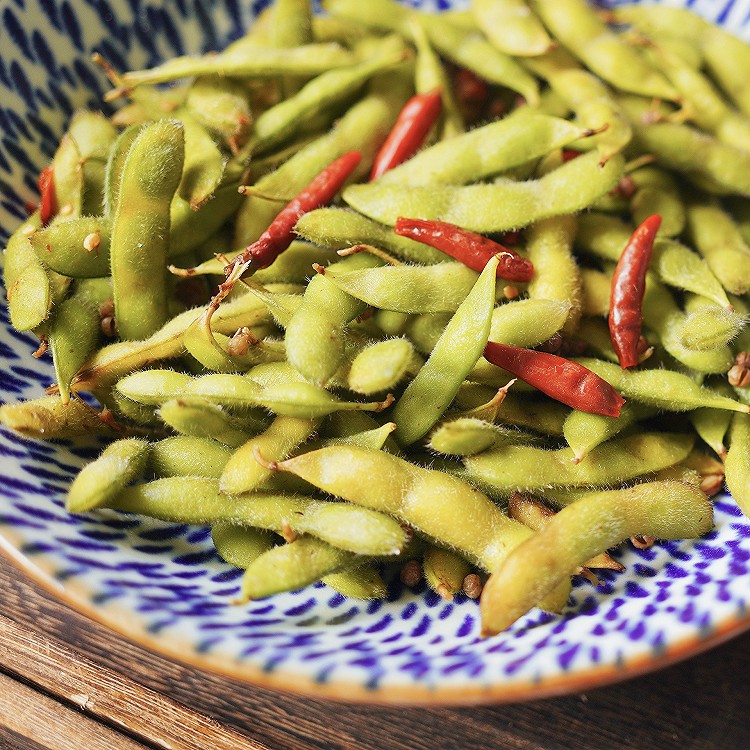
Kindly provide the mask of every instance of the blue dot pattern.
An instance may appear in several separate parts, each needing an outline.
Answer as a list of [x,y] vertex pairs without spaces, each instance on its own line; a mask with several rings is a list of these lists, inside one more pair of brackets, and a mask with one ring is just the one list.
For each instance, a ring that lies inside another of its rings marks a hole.
[[[498,638],[480,639],[477,602],[461,598],[448,603],[429,591],[394,590],[386,602],[363,603],[345,599],[321,584],[240,607],[231,603],[238,593],[240,572],[218,559],[206,529],[157,522],[108,511],[76,516],[64,511],[64,492],[76,470],[101,447],[94,441],[73,444],[28,442],[0,431],[0,545],[73,602],[127,635],[202,665],[298,690],[345,686],[387,699],[390,690],[431,696],[483,693],[531,696],[547,684],[576,686],[577,675],[620,674],[632,664],[660,658],[684,644],[692,645],[748,620],[750,525],[728,496],[716,502],[716,529],[697,542],[671,542],[646,550],[620,549],[614,554],[628,569],[624,574],[602,571],[599,586],[578,581],[566,612],[557,617],[534,610]],[[108,0],[88,1],[27,0],[5,4],[0,17],[0,237],[3,243],[26,214],[26,203],[35,200],[35,175],[50,160],[69,115],[80,106],[98,107],[108,83],[90,61],[90,53],[99,50],[120,69],[144,67],[176,54],[206,52],[239,36],[264,3],[233,0]],[[37,342],[10,329],[5,310],[0,310],[0,397],[4,402],[36,397],[54,379],[50,363],[31,358]],[[750,2],[694,1],[685,4],[747,37],[750,33]],[[466,7],[467,3],[409,1],[429,8]]]

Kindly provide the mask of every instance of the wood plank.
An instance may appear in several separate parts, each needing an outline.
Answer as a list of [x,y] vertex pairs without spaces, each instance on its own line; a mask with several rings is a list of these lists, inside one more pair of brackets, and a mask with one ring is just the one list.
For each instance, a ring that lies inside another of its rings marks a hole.
[[143,745],[97,722],[4,674],[0,673],[0,716],[8,729],[48,750],[113,750],[145,750]]
[[[45,690],[60,699],[76,706],[82,712],[122,727],[130,734],[162,748],[183,748],[187,750],[203,750],[207,747],[217,750],[264,750],[262,745],[223,726],[214,719],[197,712],[106,667],[97,664],[53,639],[0,615],[0,664],[6,670]],[[26,713],[26,722],[36,724],[31,714]],[[3,705],[0,695],[0,717]]]

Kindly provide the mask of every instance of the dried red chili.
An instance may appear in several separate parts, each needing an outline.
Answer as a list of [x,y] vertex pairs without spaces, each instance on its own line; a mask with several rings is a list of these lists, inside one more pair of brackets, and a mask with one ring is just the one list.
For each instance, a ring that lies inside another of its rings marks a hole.
[[484,357],[490,362],[504,369],[552,398],[580,411],[613,417],[619,416],[621,408],[625,401],[609,383],[593,372],[579,364],[556,355],[489,341],[484,351]]
[[386,172],[410,158],[421,146],[440,115],[442,107],[441,91],[437,89],[425,94],[418,94],[409,99],[400,112],[395,124],[375,158],[369,180],[375,180]]
[[510,281],[527,282],[533,277],[533,264],[513,250],[502,245],[482,235],[445,222],[399,217],[393,230],[399,235],[410,238],[438,249],[480,273],[490,258],[499,256],[497,276]]
[[661,224],[661,216],[652,214],[642,222],[632,235],[621,255],[612,278],[610,297],[610,309],[608,321],[611,340],[621,366],[625,368],[636,366],[639,361],[638,349],[642,325],[642,308],[646,276],[657,232]]
[[360,151],[352,151],[338,158],[322,171],[293,199],[283,208],[255,243],[250,245],[225,268],[226,280],[220,287],[218,292],[211,301],[210,308],[214,311],[231,290],[235,282],[251,267],[256,270],[268,267],[291,243],[295,238],[294,227],[299,219],[304,213],[327,204],[332,200],[361,161],[362,155]]
[[54,182],[54,174],[52,166],[48,166],[40,172],[37,183],[40,195],[40,202],[39,206],[40,216],[41,225],[45,227],[57,212],[57,206]]

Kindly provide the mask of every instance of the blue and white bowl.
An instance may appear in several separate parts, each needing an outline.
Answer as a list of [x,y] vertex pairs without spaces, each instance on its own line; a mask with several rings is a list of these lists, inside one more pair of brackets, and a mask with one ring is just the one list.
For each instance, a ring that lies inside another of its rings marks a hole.
[[[73,517],[62,507],[66,489],[77,469],[98,451],[97,444],[27,442],[2,429],[0,433],[0,548],[41,584],[68,603],[133,640],[182,661],[270,687],[364,701],[465,702],[520,700],[582,689],[657,668],[717,643],[750,626],[750,524],[728,496],[716,500],[716,529],[701,540],[661,544],[647,550],[621,549],[614,554],[626,567],[625,573],[602,572],[598,589],[583,580],[575,586],[569,608],[559,617],[534,611],[499,637],[480,639],[477,603],[466,599],[448,603],[429,591],[394,591],[389,601],[366,603],[347,600],[322,585],[241,606],[230,604],[239,590],[239,572],[217,558],[207,529],[167,524],[106,511]],[[99,107],[107,84],[89,57],[97,49],[121,69],[146,67],[173,55],[217,49],[243,32],[263,3],[232,0],[17,0],[0,4],[0,243],[26,217],[25,203],[35,200],[35,176],[50,160],[70,114],[80,106]],[[32,359],[37,341],[11,330],[4,308],[0,313],[0,399],[8,401],[37,397],[54,379],[51,362]],[[689,0],[664,4],[686,5],[750,39],[750,1]],[[423,3],[447,7],[464,3]]]

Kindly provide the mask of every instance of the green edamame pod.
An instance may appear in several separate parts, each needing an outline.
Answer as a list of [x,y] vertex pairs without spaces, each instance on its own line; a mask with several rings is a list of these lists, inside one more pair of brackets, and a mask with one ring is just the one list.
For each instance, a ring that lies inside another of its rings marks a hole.
[[671,411],[689,411],[696,408],[707,407],[742,412],[750,412],[750,407],[739,402],[716,393],[710,389],[701,387],[689,376],[679,372],[660,368],[649,370],[626,370],[607,362],[590,358],[576,358],[575,360],[609,382],[625,398],[636,400],[644,404]]
[[339,263],[326,269],[325,275],[337,288],[375,308],[408,313],[454,312],[464,300],[478,279],[478,274],[464,264],[452,261],[429,266],[391,265],[346,272]]
[[696,296],[688,296],[684,303],[686,315],[680,334],[680,342],[688,348],[703,351],[725,346],[733,341],[740,333],[747,324],[747,316],[717,305],[703,298]]
[[590,317],[600,316],[607,317],[609,312],[611,285],[611,277],[605,272],[590,268],[582,268],[580,271],[581,275],[582,305],[582,315]]
[[[297,475],[323,490],[358,505],[388,513],[407,523],[441,545],[457,551],[485,570],[493,570],[515,545],[532,533],[528,528],[510,519],[488,498],[462,480],[444,473],[419,467],[388,453],[350,446],[330,446],[294,457],[278,464],[277,469]],[[544,604],[553,611],[563,606],[567,597],[568,585],[562,585]],[[373,475],[381,478],[377,483],[365,480]]]
[[682,233],[686,224],[685,208],[683,204],[677,183],[671,174],[657,167],[647,166],[631,172],[630,176],[636,188],[630,202],[630,209],[633,216],[633,223],[638,227],[649,215],[657,214],[663,218],[658,233],[663,237],[676,237]]
[[544,54],[555,44],[538,18],[534,15],[524,0],[509,0],[499,3],[492,0],[473,0],[471,6],[474,18],[481,29],[498,49],[510,55],[533,56]]
[[521,445],[501,445],[491,450],[463,459],[467,478],[477,480],[500,495],[516,491],[531,491],[553,486],[607,485],[616,482],[623,482],[677,463],[687,456],[693,445],[694,439],[691,435],[660,433],[645,433],[602,443],[591,451],[587,460],[574,464],[575,455],[570,447],[552,451]]
[[92,278],[108,276],[110,272],[110,242],[112,227],[111,222],[101,217],[81,217],[53,224],[32,233],[28,239],[37,257],[43,264],[57,273],[76,278]]
[[184,141],[184,159],[181,178],[177,190],[177,195],[187,202],[193,211],[197,210],[214,196],[224,177],[227,159],[209,132],[203,125],[184,110],[179,110],[175,115],[182,124]]
[[230,523],[220,522],[213,525],[211,529],[211,538],[219,556],[229,564],[241,569],[246,569],[256,559],[276,545],[275,535],[263,529],[236,525]]
[[102,113],[79,109],[72,117],[68,131],[77,148],[80,159],[78,166],[83,180],[83,190],[81,199],[80,212],[84,215],[100,214],[104,205],[105,177],[109,152],[118,135],[116,128]]
[[469,564],[462,556],[451,550],[432,545],[428,545],[424,553],[422,564],[424,576],[429,587],[443,598],[451,601],[454,596],[462,592],[464,579],[471,569]]
[[365,269],[380,265],[380,261],[368,253],[358,253],[329,266],[311,279],[305,291],[301,304],[285,326],[285,344],[288,361],[306,378],[317,384],[326,385],[342,365],[345,357],[345,337],[348,324],[366,309],[365,304],[335,283],[335,272],[359,273],[358,269]]
[[590,134],[585,128],[558,117],[523,110],[506,118],[481,126],[447,141],[441,142],[421,151],[410,159],[384,174],[377,182],[386,184],[431,186],[437,184],[457,185],[477,181],[500,174],[518,166],[523,165]]
[[707,408],[700,408],[690,412],[688,417],[696,432],[701,439],[718,455],[720,459],[724,460],[727,450],[725,443],[732,419],[733,413],[729,411]]
[[282,415],[304,419],[312,419],[324,416],[336,411],[357,410],[378,412],[388,407],[393,401],[393,396],[388,396],[383,401],[363,402],[344,401],[336,397],[326,390],[306,382],[288,382],[269,386],[264,389],[259,398],[259,403],[277,415]]
[[219,479],[227,462],[232,454],[231,449],[215,440],[184,435],[178,435],[152,443],[149,461],[150,468],[157,477],[194,476],[199,475],[206,478]]
[[149,456],[150,444],[143,439],[127,438],[116,441],[107,447],[96,460],[86,465],[78,474],[71,485],[66,498],[66,509],[73,513],[81,513],[105,506],[127,485],[145,474]]
[[20,227],[12,234],[4,252],[3,278],[7,296],[11,324],[17,331],[28,331],[38,327],[47,319],[53,302],[51,283],[49,273],[40,261],[29,243],[29,237],[42,225],[38,210]]
[[667,288],[649,274],[647,280],[643,306],[643,322],[658,334],[663,348],[678,361],[699,372],[706,373],[724,373],[730,369],[734,359],[730,348],[726,345],[704,350],[690,349],[681,342],[681,335],[687,317],[678,307],[674,298]]
[[575,216],[563,216],[544,220],[532,225],[527,235],[526,253],[534,268],[534,275],[528,286],[529,299],[539,298],[558,301],[567,304],[569,308],[567,319],[561,329],[566,333],[573,333],[576,329],[581,315],[582,297],[580,272],[572,252],[573,241],[576,233],[577,224]]
[[506,440],[513,442],[528,442],[528,438],[518,431],[501,427],[491,422],[473,417],[464,416],[453,419],[446,420],[438,424],[430,434],[428,446],[433,451],[447,455],[464,456],[476,455],[495,446],[498,442]]
[[253,561],[245,572],[242,580],[241,601],[260,599],[281,592],[299,589],[311,584],[328,575],[357,564],[357,557],[354,553],[343,551],[311,537],[302,537],[289,544],[273,547]]
[[356,393],[367,395],[393,390],[407,374],[416,372],[423,364],[410,341],[405,338],[393,338],[371,344],[360,352],[352,362],[347,375],[347,383],[350,389]]
[[388,593],[387,587],[381,575],[373,565],[358,562],[356,566],[323,576],[320,581],[346,597],[364,600],[385,599]]
[[[315,75],[332,68],[349,65],[353,60],[352,54],[336,44],[316,44],[304,45],[294,49],[275,49],[259,46],[254,42],[246,44],[239,40],[222,53],[206,55],[202,57],[175,57],[156,67],[146,70],[129,71],[122,75],[123,86],[128,89],[146,84],[164,83],[195,76],[216,75],[232,78],[263,78],[287,75]],[[124,92],[115,88],[106,98],[112,100]]]
[[188,90],[185,102],[185,108],[195,120],[221,139],[234,155],[246,143],[253,123],[253,116],[250,106],[248,90],[240,82],[218,76],[205,76],[195,79]]
[[746,517],[750,515],[750,416],[746,414],[734,414],[732,420],[729,435],[729,447],[724,460],[725,475],[727,488]]
[[70,385],[77,372],[93,351],[98,341],[100,330],[100,317],[97,309],[89,301],[78,295],[73,295],[60,303],[50,323],[48,335],[49,345],[52,354],[57,384],[62,402],[67,403],[70,398]]
[[105,172],[103,213],[105,217],[110,217],[116,208],[118,200],[123,167],[133,142],[141,131],[142,124],[138,123],[127,127],[122,131],[113,144],[108,157]]
[[641,419],[652,416],[656,410],[636,403],[627,402],[622,408],[619,416],[615,418],[574,410],[568,415],[563,426],[563,435],[574,454],[573,462],[577,463],[583,460],[597,446],[617,435]]
[[661,72],[653,66],[635,49],[609,29],[584,0],[533,0],[531,6],[554,37],[570,52],[581,60],[592,71],[617,88],[647,97],[656,97],[669,100],[677,100],[678,94]]
[[587,207],[599,197],[607,193],[621,177],[624,165],[621,155],[615,155],[602,166],[596,153],[589,153],[569,161],[537,180],[460,186],[444,185],[432,186],[371,183],[352,185],[344,189],[343,198],[349,205],[373,219],[392,226],[401,215],[428,220],[440,219],[477,232],[495,232],[521,228],[542,219],[574,212]]
[[687,207],[688,230],[695,245],[712,271],[721,282],[725,289],[733,294],[742,295],[750,289],[750,247],[744,240],[739,229],[730,216],[721,208],[717,202],[704,200],[702,203],[692,202]]
[[181,177],[184,154],[183,126],[176,121],[162,120],[144,128],[133,142],[123,167],[119,198],[113,221],[111,245],[111,262],[115,314],[120,336],[124,339],[144,339],[156,331],[167,321],[166,264],[170,221],[169,206]]
[[449,259],[445,254],[427,245],[396,234],[391,229],[384,226],[350,210],[338,208],[321,208],[304,214],[298,221],[295,227],[296,233],[315,244],[339,250],[363,244],[378,247],[396,255],[406,261],[423,264],[440,263]]
[[272,471],[255,459],[256,453],[265,461],[275,461],[285,459],[314,433],[318,425],[317,420],[282,416],[277,416],[266,431],[248,441],[239,447],[228,461],[221,475],[219,485],[221,492],[228,494],[238,494],[253,491],[271,476]]
[[[687,125],[664,122],[644,125],[640,123],[640,113],[629,111],[634,130],[634,142],[641,152],[650,153],[657,157],[657,162],[684,175],[702,187],[718,194],[737,193],[743,196],[750,195],[750,178],[747,171],[750,166],[750,153],[737,147],[720,142],[714,137]],[[629,104],[624,109],[633,110]]]
[[399,426],[396,435],[400,445],[408,445],[423,437],[436,422],[453,399],[462,382],[477,362],[487,342],[490,330],[491,312],[494,306],[496,275],[498,257],[494,257],[487,264],[474,286],[451,319],[426,362],[397,401],[390,417]]
[[308,533],[342,549],[365,555],[392,556],[399,554],[407,542],[408,535],[397,521],[381,512],[347,503],[322,501],[300,496],[255,493],[242,496],[227,496],[220,493],[216,480],[194,477],[166,478],[127,487],[110,501],[110,507],[176,523],[211,524],[222,521],[245,526],[255,526],[279,532]]
[[646,535],[666,539],[677,539],[697,537],[709,531],[714,523],[711,502],[699,489],[677,482],[654,482],[622,490],[592,492],[566,507],[550,519],[549,523],[533,537],[515,548],[485,584],[481,602],[483,632],[488,635],[504,630],[536,604],[538,600],[590,558],[634,535]]
[[80,166],[82,160],[82,156],[75,141],[68,131],[63,136],[52,161],[53,179],[56,201],[59,207],[57,215],[58,220],[77,217],[83,213],[84,186],[83,171]]
[[220,407],[204,399],[193,396],[166,401],[158,408],[158,416],[178,433],[191,436],[214,439],[229,447],[237,447],[245,443],[261,426],[254,420],[241,419],[228,414]]
[[414,16],[410,28],[417,54],[415,65],[415,89],[418,94],[426,94],[439,89],[441,97],[442,110],[438,126],[440,139],[450,138],[464,132],[465,125],[457,104],[447,73],[438,55],[434,49],[418,16]]

